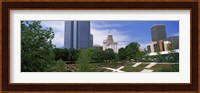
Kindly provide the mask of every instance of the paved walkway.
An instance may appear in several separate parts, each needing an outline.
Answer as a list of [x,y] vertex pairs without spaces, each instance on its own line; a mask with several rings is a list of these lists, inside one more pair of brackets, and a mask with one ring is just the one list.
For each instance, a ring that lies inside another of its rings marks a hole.
[[112,72],[126,72],[124,71],[120,70],[124,68],[124,66],[122,66],[116,69],[106,67],[102,67],[109,70],[112,70]]
[[140,72],[153,72],[153,70],[149,69],[144,69]]
[[136,64],[132,65],[132,67],[136,67],[140,65],[142,63],[140,62],[138,63],[134,63]]
[[158,63],[153,62],[151,63],[144,68],[147,68],[148,69],[152,67]]
[[[153,72],[153,70],[151,68],[156,65],[159,64],[180,64],[178,63],[164,63],[150,62],[138,62],[133,65],[131,66],[135,68],[136,67],[137,67],[142,64],[150,64],[145,67],[144,68],[142,71],[139,72]],[[122,66],[116,69],[107,67],[102,67],[109,70],[112,70],[112,72],[126,72],[121,70],[122,69],[126,66]]]
[[[148,65],[141,71],[139,72],[153,72],[153,70],[149,69],[152,67],[156,65],[158,63],[154,62],[150,62],[152,63],[144,63],[146,64],[150,64]],[[132,65],[132,67],[136,67],[140,65],[141,64],[143,63],[140,62],[138,63],[134,63],[136,64]]]

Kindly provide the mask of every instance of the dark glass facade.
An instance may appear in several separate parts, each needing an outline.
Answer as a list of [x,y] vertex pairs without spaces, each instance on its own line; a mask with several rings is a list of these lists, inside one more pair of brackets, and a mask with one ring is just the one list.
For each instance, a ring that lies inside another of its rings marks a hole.
[[171,42],[173,48],[175,49],[179,49],[179,36],[171,36],[166,39]]
[[64,48],[68,48],[81,49],[89,48],[91,44],[90,43],[90,21],[65,21],[65,27],[64,42]]
[[152,41],[157,41],[166,39],[166,32],[165,25],[155,25],[151,27],[151,33]]

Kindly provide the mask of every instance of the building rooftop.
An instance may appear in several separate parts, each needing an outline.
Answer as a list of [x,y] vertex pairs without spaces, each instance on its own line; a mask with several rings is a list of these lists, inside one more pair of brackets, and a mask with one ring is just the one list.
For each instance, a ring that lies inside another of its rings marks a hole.
[[151,25],[151,30],[153,27],[160,26],[165,26],[165,24],[156,24],[152,26]]

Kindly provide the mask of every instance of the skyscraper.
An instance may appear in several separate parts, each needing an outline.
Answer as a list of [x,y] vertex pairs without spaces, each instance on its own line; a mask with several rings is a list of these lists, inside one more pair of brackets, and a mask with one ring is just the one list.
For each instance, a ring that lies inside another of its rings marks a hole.
[[155,25],[151,27],[151,33],[152,41],[157,41],[166,39],[166,32],[165,25]]
[[90,34],[90,47],[93,47],[93,36],[94,35]]
[[65,26],[64,41],[64,48],[69,48],[80,49],[89,48],[91,46],[90,41],[91,41],[90,38],[90,22],[88,21],[65,21]]
[[165,25],[155,25],[151,27],[151,35],[152,39],[151,43],[147,46],[148,51],[152,53],[154,52],[161,51],[168,51],[169,46],[171,43],[171,41],[169,40],[167,40],[166,35],[166,30]]
[[113,51],[117,53],[118,51],[118,47],[117,49],[118,42],[114,42],[113,37],[109,32],[109,35],[108,35],[106,40],[103,41],[103,50],[108,49],[113,49]]
[[179,36],[171,36],[166,39],[171,42],[173,48],[175,49],[179,49]]

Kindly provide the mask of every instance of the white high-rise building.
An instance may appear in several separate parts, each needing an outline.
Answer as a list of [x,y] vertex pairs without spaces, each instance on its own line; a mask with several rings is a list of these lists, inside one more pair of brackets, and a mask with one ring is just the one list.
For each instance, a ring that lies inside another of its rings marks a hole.
[[109,32],[109,35],[108,35],[106,40],[103,41],[103,50],[108,49],[113,49],[113,51],[117,53],[118,51],[118,47],[117,49],[118,42],[114,42],[113,37]]

